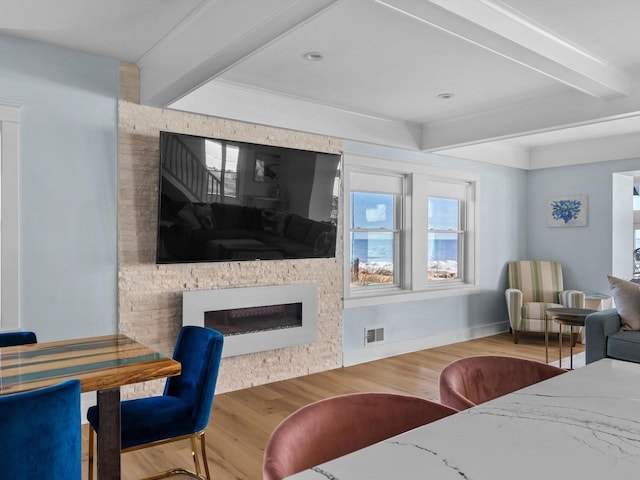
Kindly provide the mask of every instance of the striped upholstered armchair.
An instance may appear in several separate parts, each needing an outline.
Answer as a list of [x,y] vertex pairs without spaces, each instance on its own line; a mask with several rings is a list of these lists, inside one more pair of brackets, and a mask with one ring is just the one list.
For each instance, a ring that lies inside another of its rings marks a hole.
[[[562,269],[560,263],[547,261],[513,261],[508,263],[508,277],[509,287],[505,292],[508,314],[513,336],[514,343],[518,343],[520,332],[544,332],[546,312],[547,308],[584,308],[585,302],[585,297],[583,292],[575,290],[564,290],[563,285]],[[549,322],[548,326],[549,332],[558,332],[558,325],[554,322]]]

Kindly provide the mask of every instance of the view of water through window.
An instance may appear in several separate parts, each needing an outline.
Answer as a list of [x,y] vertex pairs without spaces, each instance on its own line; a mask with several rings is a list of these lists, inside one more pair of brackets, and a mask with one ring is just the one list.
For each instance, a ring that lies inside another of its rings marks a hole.
[[[390,194],[351,192],[351,211],[352,211],[350,240],[351,260],[351,284],[363,285],[392,284],[394,280],[394,263],[396,256],[398,230],[394,216],[395,208],[394,204],[395,196]],[[460,203],[457,199],[429,197],[428,236],[427,240],[428,256],[427,273],[429,280],[447,280],[459,278],[460,224]]]

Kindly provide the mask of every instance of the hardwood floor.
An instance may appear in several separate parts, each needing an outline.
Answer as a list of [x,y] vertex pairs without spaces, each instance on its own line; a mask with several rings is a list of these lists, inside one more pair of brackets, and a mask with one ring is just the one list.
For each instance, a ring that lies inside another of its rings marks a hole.
[[[505,333],[380,360],[223,394],[216,395],[209,425],[206,432],[208,455],[212,478],[218,480],[239,479],[260,480],[263,450],[270,434],[282,419],[305,404],[334,395],[365,391],[378,391],[404,393],[438,400],[438,374],[447,363],[462,357],[491,354],[520,357],[545,362],[544,336],[535,334],[522,334],[518,345],[513,344],[511,335]],[[189,441],[182,441],[124,454],[122,461],[123,480],[131,480],[177,466],[192,468]],[[558,360],[558,343],[555,335],[550,338],[549,361]],[[86,440],[85,443],[83,474],[86,479]],[[574,349],[574,354],[585,350],[579,343]],[[563,354],[569,354],[567,337]]]

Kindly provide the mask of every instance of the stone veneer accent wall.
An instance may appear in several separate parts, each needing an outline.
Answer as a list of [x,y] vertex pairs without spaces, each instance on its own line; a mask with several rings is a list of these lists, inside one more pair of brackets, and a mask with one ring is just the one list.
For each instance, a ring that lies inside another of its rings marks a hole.
[[[342,225],[338,229],[337,257],[333,259],[316,259],[159,265],[155,264],[156,244],[157,201],[159,177],[159,131],[163,130],[333,153],[342,152],[342,141],[338,139],[211,117],[137,105],[138,77],[136,65],[122,64],[120,77],[119,132],[119,331],[170,356],[182,322],[182,291],[189,290],[311,283],[317,284],[319,293],[317,341],[313,344],[223,359],[216,392],[221,393],[334,368],[341,366],[342,350]],[[159,393],[163,382],[150,382],[132,386],[122,393],[124,398]]]

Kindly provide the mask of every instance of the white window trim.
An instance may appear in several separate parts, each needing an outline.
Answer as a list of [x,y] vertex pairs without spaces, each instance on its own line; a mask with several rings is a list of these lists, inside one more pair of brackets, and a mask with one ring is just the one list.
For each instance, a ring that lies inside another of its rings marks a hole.
[[[465,172],[376,157],[344,154],[345,171],[344,178],[345,199],[351,193],[350,172],[372,171],[379,174],[404,175],[408,178],[405,196],[405,220],[408,223],[402,226],[405,234],[401,240],[403,252],[411,252],[411,246],[417,244],[418,236],[426,234],[426,224],[423,220],[427,208],[414,205],[415,201],[423,193],[419,191],[423,176],[427,176],[431,181],[470,183],[472,187],[467,203],[467,237],[465,241],[466,254],[471,255],[472,261],[466,262],[465,281],[440,283],[417,281],[413,273],[413,264],[420,265],[421,260],[426,266],[426,253],[413,252],[401,259],[405,280],[401,282],[402,288],[377,288],[373,287],[369,290],[357,289],[355,295],[350,286],[349,235],[345,233],[343,248],[345,253],[344,268],[344,308],[350,308],[467,295],[478,293],[477,268],[479,257],[477,242],[479,233],[478,210],[475,203],[478,196],[479,176]],[[347,198],[344,210],[344,225],[349,226],[350,206]],[[415,228],[420,222],[424,223],[424,228]]]
[[21,105],[8,103],[0,102],[0,132],[2,136],[1,149],[2,169],[0,189],[1,246],[0,255],[1,272],[0,281],[1,297],[0,330],[15,330],[20,328],[20,292],[19,261],[20,257],[19,246],[19,169],[20,147],[20,125]]

